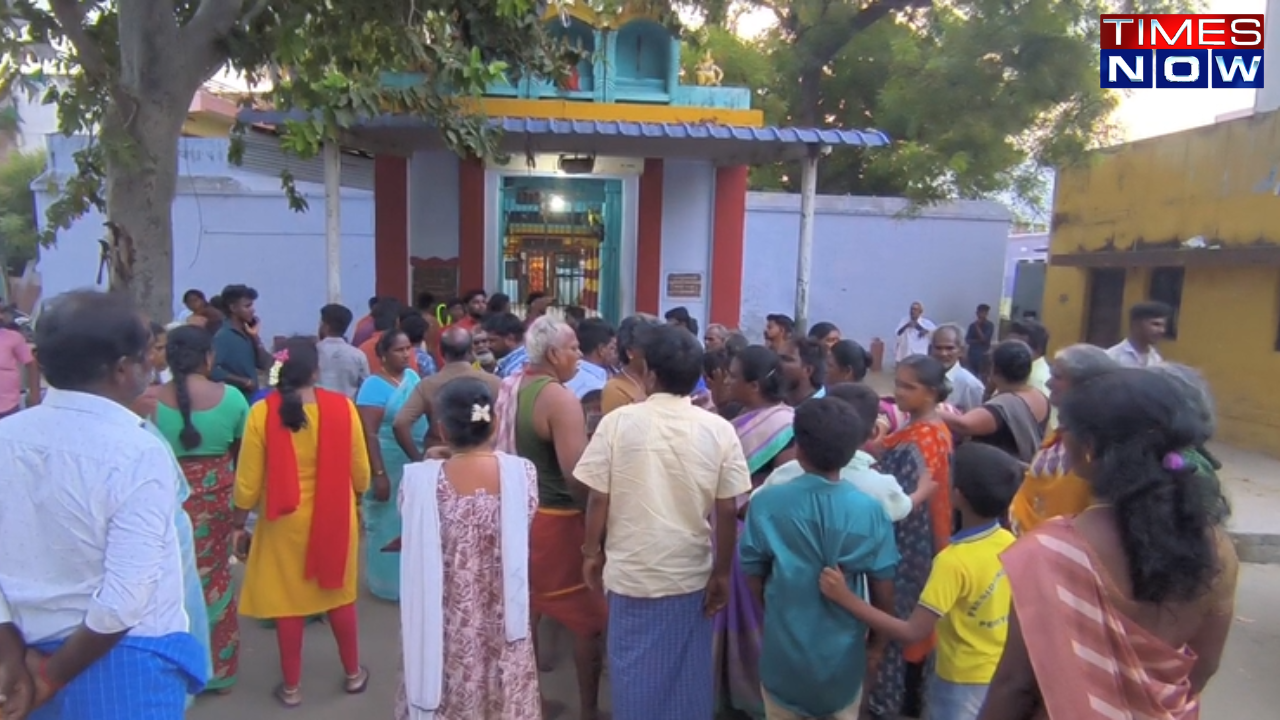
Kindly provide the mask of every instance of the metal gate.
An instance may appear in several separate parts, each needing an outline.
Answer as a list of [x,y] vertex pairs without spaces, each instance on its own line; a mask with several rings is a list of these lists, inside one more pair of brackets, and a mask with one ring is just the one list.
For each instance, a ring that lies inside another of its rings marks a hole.
[[515,178],[504,178],[501,194],[499,229],[501,248],[500,291],[510,296],[514,306],[520,309],[531,292],[553,295],[558,306],[581,306],[590,315],[598,315],[616,323],[618,312],[618,260],[621,229],[621,182],[612,180],[596,181],[606,183],[604,201],[592,201],[512,183]]

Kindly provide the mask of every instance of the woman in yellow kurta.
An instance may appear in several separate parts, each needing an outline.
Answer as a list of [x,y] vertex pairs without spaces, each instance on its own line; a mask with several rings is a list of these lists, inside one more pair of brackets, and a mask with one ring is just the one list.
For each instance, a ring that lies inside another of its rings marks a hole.
[[[1016,534],[1024,534],[1055,517],[1075,515],[1085,510],[1093,501],[1089,484],[1072,471],[1059,429],[1054,429],[1045,439],[1030,464],[1010,509],[1011,526]],[[1051,405],[1057,407],[1068,390],[1073,386],[1112,371],[1118,367],[1105,351],[1093,345],[1076,344],[1059,351],[1053,359],[1049,384]]]
[[307,616],[327,612],[346,674],[345,691],[353,694],[365,691],[370,673],[360,665],[356,608],[359,534],[355,497],[369,488],[370,467],[358,412],[348,397],[314,387],[318,378],[318,356],[314,341],[293,337],[276,359],[269,384],[276,389],[250,410],[239,457],[235,493],[236,527],[242,529],[249,510],[256,510],[259,517],[249,555],[240,600],[241,614],[275,621],[284,682],[276,689],[277,700],[290,707],[301,704],[300,680],[303,635]]

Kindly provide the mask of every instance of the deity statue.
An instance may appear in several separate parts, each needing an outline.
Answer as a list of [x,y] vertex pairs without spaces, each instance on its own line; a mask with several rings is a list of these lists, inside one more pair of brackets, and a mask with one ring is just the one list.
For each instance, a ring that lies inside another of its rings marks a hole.
[[720,86],[724,77],[724,73],[715,62],[709,49],[704,55],[695,68],[695,78],[698,86]]

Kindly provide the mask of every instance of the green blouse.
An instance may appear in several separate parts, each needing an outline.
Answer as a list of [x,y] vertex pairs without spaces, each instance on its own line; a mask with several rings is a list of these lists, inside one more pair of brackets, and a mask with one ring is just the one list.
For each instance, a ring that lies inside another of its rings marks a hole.
[[228,387],[220,403],[211,409],[191,412],[191,421],[201,435],[201,444],[190,451],[184,448],[179,437],[183,428],[181,412],[160,402],[156,412],[156,424],[161,433],[171,446],[178,457],[219,457],[227,454],[232,444],[241,439],[249,410],[249,405],[243,394]]

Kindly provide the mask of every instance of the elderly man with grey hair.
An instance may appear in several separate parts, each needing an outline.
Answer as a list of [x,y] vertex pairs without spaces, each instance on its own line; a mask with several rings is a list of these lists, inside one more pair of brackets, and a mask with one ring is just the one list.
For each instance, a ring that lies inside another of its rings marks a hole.
[[587,590],[582,570],[586,491],[572,474],[587,444],[586,420],[580,400],[566,385],[577,373],[581,354],[576,334],[570,326],[549,316],[539,317],[523,335],[528,361],[522,372],[503,381],[497,404],[499,435],[497,449],[524,457],[536,467],[539,505],[530,529],[529,566],[532,623],[535,628],[543,614],[557,621],[574,635],[580,718],[598,718],[598,697],[602,649],[600,639],[607,624],[607,608],[603,595]]
[[929,349],[930,355],[936,359],[943,365],[952,388],[947,400],[962,413],[980,407],[983,403],[986,389],[984,383],[959,363],[964,351],[963,343],[964,333],[958,325],[948,323],[938,327],[932,334]]
[[729,328],[719,323],[713,323],[707,326],[704,336],[704,347],[707,352],[711,352],[724,347],[725,342],[728,338],[731,332]]

